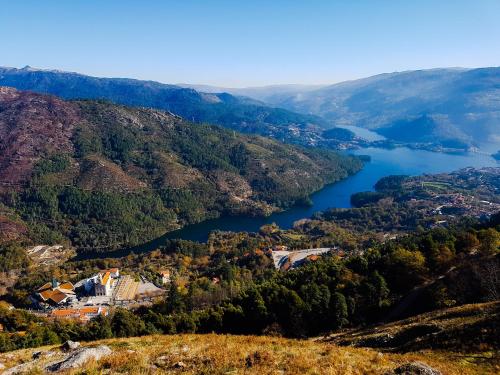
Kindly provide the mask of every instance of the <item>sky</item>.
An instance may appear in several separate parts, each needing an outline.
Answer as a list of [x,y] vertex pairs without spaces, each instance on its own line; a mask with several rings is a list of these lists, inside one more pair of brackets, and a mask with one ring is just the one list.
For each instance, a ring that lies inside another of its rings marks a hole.
[[480,67],[500,65],[500,0],[395,0],[389,1],[377,0],[157,0],[0,0],[0,66],[22,67],[28,65],[39,68],[67,70],[101,77],[127,77],[171,83],[207,84],[228,87],[238,87],[293,83],[326,84],[387,72],[440,67]]

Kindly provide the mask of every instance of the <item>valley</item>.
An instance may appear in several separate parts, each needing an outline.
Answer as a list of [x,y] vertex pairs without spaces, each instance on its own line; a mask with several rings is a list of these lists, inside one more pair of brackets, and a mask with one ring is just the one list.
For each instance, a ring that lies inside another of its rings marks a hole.
[[118,1],[0,1],[0,32],[3,37],[0,64],[0,374],[125,375],[197,374],[210,375],[500,375],[500,35],[499,0],[422,2],[354,1]]

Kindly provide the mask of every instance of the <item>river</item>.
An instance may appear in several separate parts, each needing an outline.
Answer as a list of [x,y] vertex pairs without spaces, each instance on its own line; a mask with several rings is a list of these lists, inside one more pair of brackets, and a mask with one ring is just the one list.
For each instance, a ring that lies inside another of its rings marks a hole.
[[[498,166],[498,162],[488,155],[476,153],[458,154],[446,154],[400,147],[394,149],[366,148],[350,152],[359,155],[369,155],[371,159],[360,172],[337,183],[326,186],[321,190],[311,195],[312,207],[294,207],[286,211],[275,213],[268,217],[248,217],[244,216],[232,217],[223,217],[187,226],[179,230],[174,231],[145,244],[131,249],[122,249],[105,255],[114,257],[123,256],[132,251],[136,253],[153,250],[163,243],[167,239],[182,239],[202,242],[206,241],[210,232],[214,230],[256,232],[264,224],[275,223],[284,229],[292,227],[294,222],[300,219],[310,217],[313,213],[335,207],[340,208],[350,208],[350,197],[353,193],[372,190],[375,183],[382,177],[397,174],[413,175],[449,172],[466,167],[475,167]],[[103,254],[91,253],[80,254],[84,258],[91,258],[104,255]]]

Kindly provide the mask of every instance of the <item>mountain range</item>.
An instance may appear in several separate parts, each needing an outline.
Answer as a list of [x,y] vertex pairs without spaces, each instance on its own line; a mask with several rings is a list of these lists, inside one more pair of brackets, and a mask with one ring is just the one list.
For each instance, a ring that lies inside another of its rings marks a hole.
[[7,86],[25,90],[56,95],[64,99],[102,99],[125,105],[152,108],[168,111],[180,116],[192,122],[215,124],[246,133],[253,133],[271,137],[290,143],[313,144],[320,135],[323,127],[327,126],[327,122],[318,116],[301,114],[270,106],[260,101],[246,97],[232,95],[226,92],[212,93],[203,92],[190,88],[150,81],[146,81],[124,78],[98,78],[71,72],[38,69],[27,66],[21,69],[0,67],[0,86]]
[[396,144],[417,145],[462,150],[479,147],[488,152],[497,152],[500,140],[500,68],[480,68],[476,69],[448,68],[387,73],[361,79],[323,86],[305,85],[277,85],[261,87],[231,88],[185,84],[171,85],[155,82],[121,78],[97,78],[75,73],[32,68],[28,66],[22,69],[10,68],[0,68],[0,85],[10,86],[18,89],[53,94],[65,99],[104,99],[123,105],[154,108],[169,111],[193,122],[210,123],[247,133],[254,133],[270,137],[289,143],[343,148],[352,146],[353,134],[336,126],[355,126],[373,130]]
[[407,142],[436,142],[453,147],[500,143],[500,67],[474,69],[438,69],[411,71],[376,75],[368,78],[340,83],[307,92],[301,92],[285,97],[275,98],[270,104],[303,113],[318,115],[336,125],[353,125],[373,130],[393,140]]
[[267,104],[297,112],[319,116],[329,122],[329,126],[356,126],[373,130],[391,140],[406,143],[436,143],[453,148],[466,148],[472,146],[491,146],[490,151],[497,151],[500,140],[500,67],[474,69],[454,68],[420,70],[380,74],[371,77],[322,86],[288,85],[234,89],[205,86],[199,88],[205,91],[225,91],[230,93],[243,95],[266,102]]

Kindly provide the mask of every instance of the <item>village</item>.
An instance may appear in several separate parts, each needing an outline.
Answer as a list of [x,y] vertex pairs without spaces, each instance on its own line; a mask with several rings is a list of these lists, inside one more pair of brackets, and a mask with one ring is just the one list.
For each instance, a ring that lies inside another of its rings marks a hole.
[[152,304],[155,299],[165,295],[166,291],[165,286],[171,282],[171,275],[169,270],[158,271],[159,286],[141,276],[137,278],[130,275],[123,275],[118,268],[102,270],[90,277],[80,280],[74,284],[68,281],[60,281],[55,278],[36,289],[30,297],[33,304],[34,312],[38,315],[53,319],[73,319],[85,322],[100,315],[107,316],[112,306],[118,306],[129,308]]
[[[32,312],[40,316],[55,320],[66,319],[76,320],[85,323],[98,316],[108,316],[113,308],[120,307],[131,309],[146,305],[150,305],[159,298],[165,298],[167,291],[172,280],[171,270],[165,269],[159,271],[154,282],[148,280],[143,276],[136,276],[121,273],[119,268],[102,269],[92,276],[81,279],[74,283],[54,278],[34,290],[30,297],[32,304]],[[320,256],[330,253],[342,256],[342,251],[336,248],[317,248],[297,250],[289,250],[287,246],[281,245],[276,245],[266,250],[266,254],[273,260],[274,265],[277,270],[285,271],[299,267],[307,262],[316,261]]]

